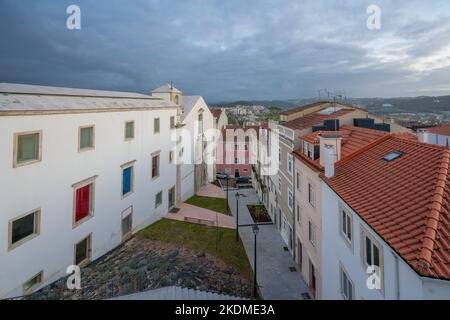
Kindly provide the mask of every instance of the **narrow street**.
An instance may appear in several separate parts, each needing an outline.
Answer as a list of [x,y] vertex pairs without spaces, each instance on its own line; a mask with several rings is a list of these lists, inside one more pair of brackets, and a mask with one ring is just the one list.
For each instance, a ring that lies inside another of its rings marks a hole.
[[[257,279],[263,299],[286,299],[293,300],[304,299],[301,294],[309,292],[308,287],[302,278],[294,262],[290,253],[284,250],[285,244],[280,234],[276,229],[275,225],[264,225],[259,227],[259,232],[257,236]],[[248,204],[258,204],[258,198],[256,192],[252,189],[243,189],[238,192],[247,196],[245,197],[239,197],[239,224],[252,224],[253,220],[247,207]],[[248,257],[254,271],[254,234],[251,227],[240,227],[239,233],[245,248]],[[229,204],[232,214],[236,219],[236,191],[229,191]],[[288,268],[295,266],[297,271],[293,272]]]

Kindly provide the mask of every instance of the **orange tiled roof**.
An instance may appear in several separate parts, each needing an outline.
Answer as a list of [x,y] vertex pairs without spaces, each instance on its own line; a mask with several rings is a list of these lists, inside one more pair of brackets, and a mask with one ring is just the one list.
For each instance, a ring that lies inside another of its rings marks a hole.
[[[289,109],[279,113],[281,115],[289,115],[294,114],[297,112],[306,110],[310,108],[311,108],[325,104],[332,104],[335,102],[331,101],[320,101],[316,102],[301,106]],[[340,102],[336,102],[337,105],[350,107],[352,108],[363,109],[363,108]]]
[[213,117],[218,118],[219,118],[222,112],[222,109],[218,108],[210,108],[210,110],[213,115]]
[[[450,157],[450,149],[418,142],[397,134],[390,134],[362,149],[352,156],[337,162],[334,177],[328,179],[322,174],[322,179],[356,212],[420,275],[450,280],[450,181],[449,177]],[[382,158],[393,151],[399,151],[404,154],[389,163]]]
[[440,126],[427,128],[425,130],[431,133],[448,136],[450,136],[450,125],[442,125],[444,126]]
[[308,128],[313,126],[322,124],[324,120],[339,118],[339,117],[347,114],[354,111],[354,109],[341,109],[331,114],[320,114],[319,112],[315,112],[293,120],[281,123],[280,125],[296,130],[300,130]]
[[[300,140],[303,140],[313,144],[320,144],[320,136],[325,133],[338,133],[342,136],[341,145],[341,158],[349,157],[350,156],[357,151],[384,136],[389,134],[388,132],[377,130],[347,125],[344,125],[340,127],[339,131],[317,131],[313,133],[299,137]],[[306,161],[312,163],[316,168],[321,170],[320,161],[319,159],[313,160],[303,155],[302,148],[294,151],[294,155],[305,162]]]

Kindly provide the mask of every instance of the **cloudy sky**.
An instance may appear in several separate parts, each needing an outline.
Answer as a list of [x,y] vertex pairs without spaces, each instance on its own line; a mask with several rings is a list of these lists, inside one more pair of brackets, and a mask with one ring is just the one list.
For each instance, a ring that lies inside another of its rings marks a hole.
[[[301,0],[70,0],[0,0],[0,82],[12,82],[141,92],[148,93],[151,89],[171,80],[186,94],[201,94],[210,102],[244,99],[282,99],[315,97],[320,89],[344,91],[348,97],[382,97],[450,94],[450,0],[397,0],[393,1],[371,0]],[[71,4],[77,4],[81,9],[81,30],[68,30],[66,26],[66,8]],[[381,10],[381,30],[371,30],[366,27],[367,6],[377,4]]]

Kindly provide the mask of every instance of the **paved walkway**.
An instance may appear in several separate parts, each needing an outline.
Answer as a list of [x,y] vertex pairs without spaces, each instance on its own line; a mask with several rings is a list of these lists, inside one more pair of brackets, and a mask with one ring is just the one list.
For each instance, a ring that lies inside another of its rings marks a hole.
[[202,189],[196,194],[200,196],[211,197],[220,198],[224,199],[225,198],[225,194],[223,190],[219,187],[216,185],[212,184],[208,184],[202,188]]
[[[274,299],[285,299],[292,300],[303,299],[302,294],[309,292],[307,285],[303,280],[299,272],[292,272],[288,269],[295,266],[293,259],[289,252],[282,248],[286,246],[279,233],[274,225],[265,225],[259,227],[259,232],[257,236],[257,278],[261,293],[263,298],[267,300]],[[243,189],[238,191],[248,196],[239,198],[239,224],[251,224],[253,221],[247,208],[247,204],[254,204],[258,203],[258,198],[256,192],[252,189]],[[244,245],[249,260],[253,268],[254,258],[254,235],[251,227],[240,227],[239,233]],[[235,195],[236,191],[230,191],[229,198],[229,205],[233,216],[236,216],[236,199]]]
[[[166,218],[174,220],[184,221],[188,221],[190,222],[216,226],[218,221],[218,226],[226,228],[235,229],[235,221],[233,217],[227,215],[203,208],[202,208],[185,203],[178,203],[176,207],[180,209],[180,211],[176,213],[168,213]],[[195,221],[198,219],[203,221]]]

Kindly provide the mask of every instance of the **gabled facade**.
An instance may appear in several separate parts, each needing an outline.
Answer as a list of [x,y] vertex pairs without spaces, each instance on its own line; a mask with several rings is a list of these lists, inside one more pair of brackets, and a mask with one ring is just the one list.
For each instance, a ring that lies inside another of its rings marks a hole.
[[355,154],[336,163],[331,157],[327,157],[325,173],[322,175],[323,229],[323,298],[328,299],[450,299],[449,212],[450,195],[449,191],[450,181],[449,176],[450,152],[447,148],[429,145],[415,141],[408,135],[390,134],[362,149]]
[[322,296],[322,257],[323,223],[322,218],[323,210],[321,180],[320,175],[324,169],[324,160],[325,146],[330,145],[334,147],[336,160],[346,157],[389,133],[388,132],[344,125],[336,131],[319,131],[299,137],[301,147],[293,153],[295,161],[295,211],[296,245],[297,251],[296,260],[303,278],[309,286],[313,296],[319,300]]
[[166,84],[152,91],[152,96],[159,97],[178,105],[177,134],[176,139],[179,150],[177,156],[181,163],[177,164],[177,201],[184,201],[191,197],[203,186],[214,179],[214,169],[215,165],[213,160],[206,161],[208,156],[215,160],[215,150],[206,153],[208,144],[212,143],[216,138],[213,131],[215,123],[213,116],[202,96],[184,96],[181,91],[176,88],[171,84]]

